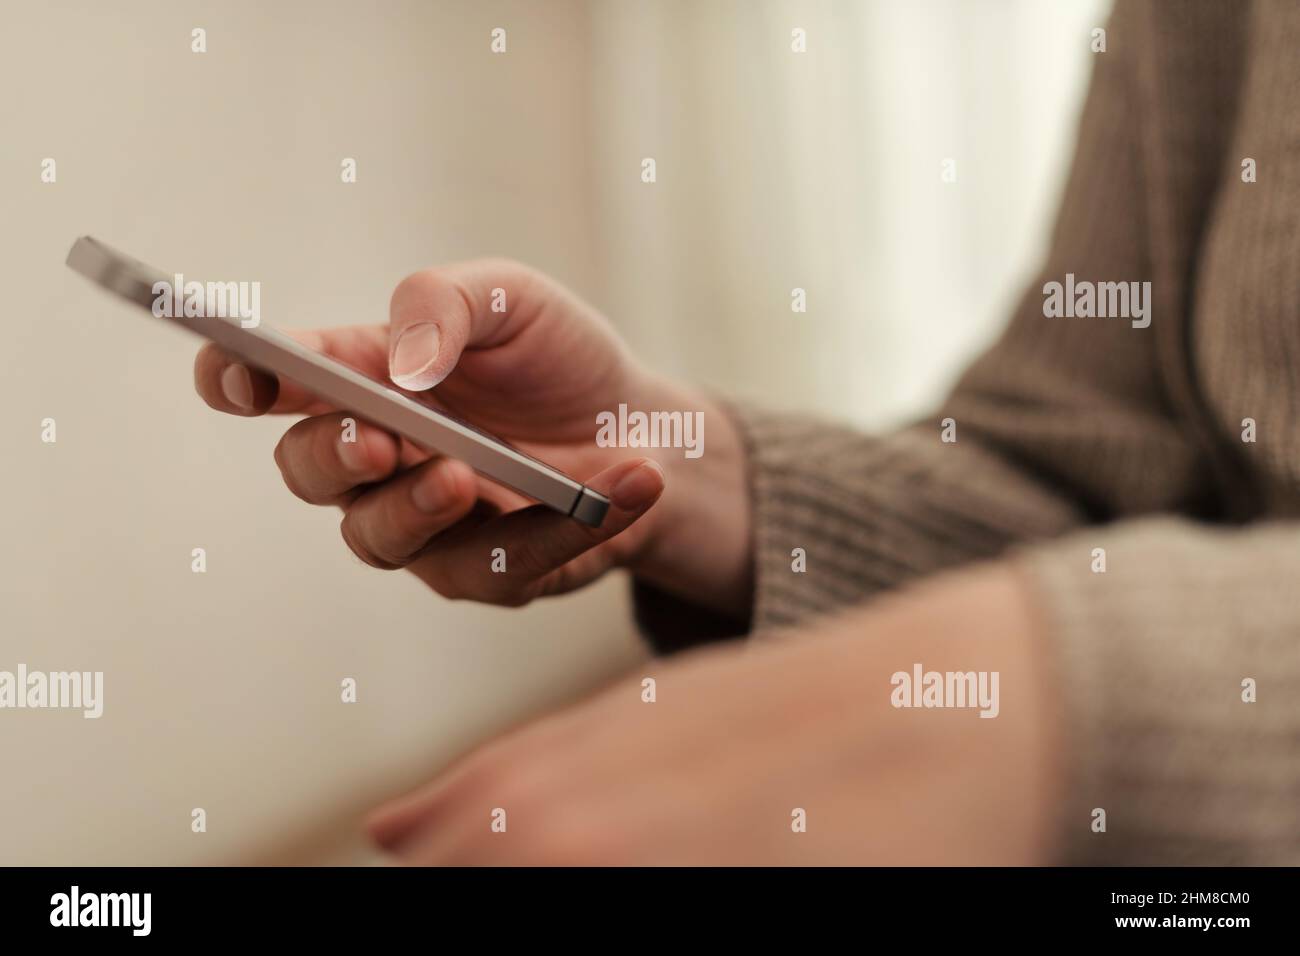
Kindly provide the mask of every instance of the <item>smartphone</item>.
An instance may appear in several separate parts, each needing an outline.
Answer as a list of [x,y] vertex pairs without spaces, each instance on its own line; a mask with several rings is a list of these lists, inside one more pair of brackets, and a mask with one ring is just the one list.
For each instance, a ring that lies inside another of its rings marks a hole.
[[[290,379],[322,399],[374,425],[405,437],[420,448],[460,459],[486,477],[592,527],[600,527],[609,506],[608,499],[560,471],[445,412],[425,406],[400,391],[263,325],[245,328],[239,317],[173,315],[161,319],[182,326],[216,343],[251,366]],[[171,277],[85,235],[73,243],[65,264],[104,288],[155,315],[156,283],[171,285]]]

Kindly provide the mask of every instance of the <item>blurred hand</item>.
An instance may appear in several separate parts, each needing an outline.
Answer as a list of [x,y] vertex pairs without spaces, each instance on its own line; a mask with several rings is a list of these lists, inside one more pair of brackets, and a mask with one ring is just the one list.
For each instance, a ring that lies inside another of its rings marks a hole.
[[[418,272],[402,282],[392,296],[389,325],[357,326],[294,334],[298,340],[379,380],[389,380],[429,404],[448,410],[578,479],[612,500],[602,528],[592,529],[480,477],[461,462],[431,454],[374,426],[358,422],[355,442],[342,441],[344,412],[315,398],[291,382],[248,368],[210,344],[199,352],[195,369],[196,390],[211,407],[230,414],[295,413],[309,416],[287,429],[274,454],[289,490],[309,503],[343,507],[342,538],[364,562],[383,569],[406,568],[444,596],[515,605],[586,584],[618,565],[716,610],[741,615],[748,605],[748,521],[739,441],[725,414],[703,396],[653,377],[633,361],[605,321],[586,304],[547,277],[511,261],[482,260]],[[621,402],[642,410],[702,410],[709,428],[708,461],[686,461],[679,449],[656,449],[647,457],[595,445],[598,412],[616,410]],[[492,551],[506,549],[506,573],[491,572]],[[681,489],[649,514],[667,484]]]
[[[1010,567],[992,566],[943,578],[772,643],[717,648],[642,666],[656,681],[656,703],[642,702],[640,678],[622,682],[589,700],[509,733],[463,758],[426,787],[381,809],[368,822],[372,837],[405,864],[721,864],[1009,865],[1048,862],[1061,773],[1053,676],[1022,583]],[[982,719],[974,709],[894,709],[890,676],[917,663],[936,671],[999,671],[999,716]],[[791,829],[796,807],[806,813],[806,833]],[[505,810],[505,833],[491,828],[496,810]]]

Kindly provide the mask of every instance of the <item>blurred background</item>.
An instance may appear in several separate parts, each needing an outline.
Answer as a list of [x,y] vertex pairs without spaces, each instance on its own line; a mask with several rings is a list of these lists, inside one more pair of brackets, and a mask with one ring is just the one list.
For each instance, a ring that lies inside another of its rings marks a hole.
[[[0,710],[0,864],[376,862],[355,827],[360,812],[420,781],[474,741],[634,666],[653,668],[630,623],[624,579],[517,611],[449,603],[405,576],[367,569],[340,542],[337,512],[308,508],[284,490],[270,454],[285,423],[216,416],[191,391],[192,339],[110,299],[61,264],[74,237],[89,232],[166,271],[262,282],[262,320],[289,328],[385,321],[392,286],[423,266],[486,254],[511,255],[554,274],[604,311],[647,363],[730,394],[882,428],[929,411],[966,360],[998,332],[1044,249],[1090,67],[1089,32],[1106,21],[1106,0],[840,0],[836,2],[399,2],[203,0],[1,0],[0,247],[10,304],[0,345],[0,431],[10,503],[0,514],[0,669],[104,671],[104,717],[54,710]],[[341,703],[340,682],[356,679],[358,702]],[[192,809],[207,811],[207,833],[191,833]],[[340,182],[343,159],[357,160],[357,182]],[[190,52],[194,28],[206,30],[207,53]],[[806,290],[807,312],[791,312],[792,289]],[[207,550],[207,573],[190,571],[196,547]],[[491,30],[505,29],[506,53],[491,52]],[[43,419],[56,420],[57,442],[41,442]],[[641,182],[644,158],[656,160],[657,182]],[[791,51],[793,29],[805,30],[807,53]],[[55,182],[41,182],[43,160],[55,160]]]

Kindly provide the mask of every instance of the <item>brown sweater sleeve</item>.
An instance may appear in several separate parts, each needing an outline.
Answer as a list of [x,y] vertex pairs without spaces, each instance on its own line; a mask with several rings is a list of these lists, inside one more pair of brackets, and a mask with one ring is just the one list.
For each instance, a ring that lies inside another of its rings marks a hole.
[[[929,419],[890,435],[869,436],[802,416],[775,414],[752,408],[733,409],[747,446],[755,541],[756,595],[750,630],[789,624],[952,566],[997,555],[1014,544],[1054,537],[1075,526],[1160,511],[1212,513],[1215,496],[1206,457],[1165,396],[1156,323],[1139,329],[1126,319],[1045,318],[1043,284],[1072,273],[1078,281],[1152,281],[1154,271],[1136,59],[1150,43],[1146,10],[1121,3],[1108,27],[1108,52],[1096,56],[1092,85],[1084,107],[1073,164],[1047,259],[1000,340],[970,367],[946,401]],[[657,612],[664,598],[638,585],[639,609],[653,641],[663,644],[673,636],[650,622],[684,620]],[[804,549],[806,572],[792,571],[793,550]],[[952,426],[945,442],[942,423],[949,418]]]
[[[804,417],[744,409],[736,411],[747,444],[753,514],[756,591],[750,631],[789,626],[949,567],[1005,554],[1023,565],[1047,617],[1072,739],[1066,841],[1071,861],[1150,863],[1294,862],[1300,849],[1300,711],[1291,692],[1300,676],[1293,635],[1300,622],[1295,602],[1282,600],[1300,573],[1295,523],[1216,531],[1209,522],[1230,514],[1221,454],[1207,443],[1186,390],[1180,346],[1193,258],[1163,244],[1171,222],[1194,225],[1186,207],[1176,217],[1157,198],[1169,195],[1180,157],[1151,152],[1151,117],[1153,84],[1214,85],[1236,67],[1214,59],[1239,50],[1232,23],[1195,25],[1211,41],[1187,60],[1187,75],[1152,79],[1138,58],[1156,55],[1161,40],[1155,7],[1121,2],[1108,28],[1109,51],[1097,57],[1072,169],[1046,264],[998,344],[975,362],[933,417],[891,435],[871,437]],[[1070,274],[1080,281],[1150,281],[1163,288],[1149,329],[1119,318],[1063,319],[1043,316],[1043,283]],[[1107,810],[1107,833],[1091,830],[1093,808]],[[1243,680],[1259,684],[1259,703],[1243,701]],[[1106,573],[1094,571],[1094,548],[1106,548]],[[941,441],[941,420],[954,421],[956,441]],[[1188,5],[1179,16],[1200,17],[1209,5]],[[642,591],[643,621],[657,599]]]

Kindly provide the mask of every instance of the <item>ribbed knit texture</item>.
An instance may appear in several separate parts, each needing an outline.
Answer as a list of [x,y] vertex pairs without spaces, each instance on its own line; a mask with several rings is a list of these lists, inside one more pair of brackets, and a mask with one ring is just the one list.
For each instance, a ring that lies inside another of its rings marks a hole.
[[[1061,815],[1067,862],[1300,864],[1300,526],[1288,520],[1300,514],[1300,2],[1120,2],[1095,65],[1072,171],[1047,260],[1001,340],[972,366],[934,416],[899,433],[875,438],[809,419],[745,409],[739,415],[749,455],[757,569],[752,631],[792,625],[950,567],[1001,554],[1023,564],[1048,621],[1069,728],[1069,804]],[[1141,330],[1123,318],[1045,318],[1042,286],[1070,272],[1081,282],[1152,281],[1152,324]],[[1092,833],[1090,810],[1107,811],[1107,833]],[[1243,679],[1258,681],[1258,702],[1242,702]],[[807,551],[807,572],[791,572],[793,548]],[[1257,443],[1241,442],[1244,417],[1256,420]],[[1241,163],[1256,159],[1258,182],[1243,183]],[[941,442],[943,418],[956,421],[957,442]],[[1106,573],[1093,573],[1093,548],[1106,548]]]

